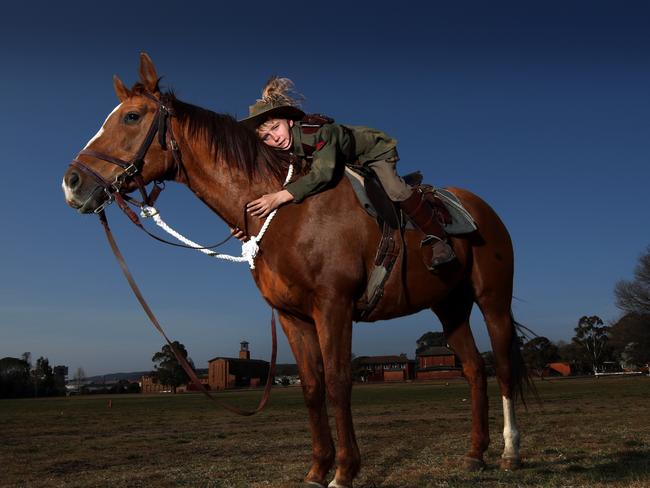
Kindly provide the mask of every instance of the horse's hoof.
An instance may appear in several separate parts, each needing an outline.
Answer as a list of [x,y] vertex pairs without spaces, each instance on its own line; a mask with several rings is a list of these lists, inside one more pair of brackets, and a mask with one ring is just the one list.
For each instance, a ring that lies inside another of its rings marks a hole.
[[344,485],[339,483],[335,480],[333,480],[329,483],[328,488],[352,488],[352,485]]
[[501,469],[505,471],[513,471],[519,469],[521,466],[521,459],[518,457],[502,457],[501,460]]
[[325,485],[322,484],[314,481],[304,481],[302,485],[303,488],[326,488]]
[[486,465],[484,461],[480,459],[465,456],[463,463],[465,470],[472,472],[481,471],[485,469]]

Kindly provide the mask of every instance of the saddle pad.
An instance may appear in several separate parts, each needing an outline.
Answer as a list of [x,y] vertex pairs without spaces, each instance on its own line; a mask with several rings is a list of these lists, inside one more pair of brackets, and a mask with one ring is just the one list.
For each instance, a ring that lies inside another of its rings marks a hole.
[[[457,196],[445,189],[435,189],[434,194],[446,207],[451,217],[451,223],[446,224],[442,224],[446,233],[452,235],[469,233],[474,231],[478,228],[472,216],[462,205]],[[364,186],[364,180],[363,176],[346,166],[345,173],[349,180],[361,205],[368,214],[376,219],[378,215],[374,207],[367,196]],[[409,220],[407,225],[407,229],[414,229]]]
[[441,201],[442,201],[452,217],[452,222],[449,224],[443,224],[445,232],[452,235],[469,233],[478,229],[477,225],[470,213],[462,206],[462,204],[456,195],[443,188],[441,189],[434,189],[434,195]]

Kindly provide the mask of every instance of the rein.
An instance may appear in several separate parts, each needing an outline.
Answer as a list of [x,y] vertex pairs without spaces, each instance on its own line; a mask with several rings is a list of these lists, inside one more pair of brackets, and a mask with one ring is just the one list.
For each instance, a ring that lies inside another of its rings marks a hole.
[[270,392],[275,374],[276,359],[277,351],[277,337],[274,311],[272,310],[271,330],[272,332],[272,352],[271,363],[266,383],[262,397],[257,407],[251,411],[244,410],[218,399],[209,392],[201,382],[193,369],[182,355],[177,350],[164,331],[162,327],[140,291],[132,275],[129,270],[109,227],[105,211],[99,212],[99,218],[104,228],[108,241],[124,275],[139,302],[153,325],[159,333],[163,336],[177,360],[193,383],[203,394],[218,405],[231,412],[244,416],[251,416],[261,411],[266,405],[270,396]]
[[[154,235],[145,229],[134,212],[129,208],[127,201],[138,205],[143,208],[152,207],[163,188],[155,183],[152,190],[148,195],[141,172],[146,154],[157,133],[160,146],[163,150],[167,150],[166,139],[168,137],[177,168],[181,167],[182,161],[179,147],[174,137],[169,119],[171,111],[165,103],[147,92],[143,93],[159,106],[141,146],[129,162],[94,150],[84,149],[78,155],[90,156],[119,166],[123,170],[110,182],[77,158],[71,164],[97,181],[107,196],[106,200],[95,210],[99,217],[112,250],[128,283],[149,319],[158,332],[163,336],[181,366],[197,389],[218,405],[233,413],[245,416],[253,415],[261,411],[267,403],[275,374],[277,347],[277,337],[274,311],[272,310],[271,330],[272,334],[272,353],[271,362],[263,394],[257,407],[251,411],[243,410],[218,399],[209,393],[185,358],[177,350],[164,331],[139,289],[121,253],[113,236],[104,210],[112,201],[116,201],[121,210],[127,215],[132,222],[152,237],[162,242],[175,246],[197,248],[197,246],[179,244],[167,241]],[[144,201],[140,202],[121,194],[121,188],[129,177],[135,181]],[[214,246],[197,249],[207,249],[221,245],[233,236],[232,235]],[[261,234],[257,237],[261,239]]]

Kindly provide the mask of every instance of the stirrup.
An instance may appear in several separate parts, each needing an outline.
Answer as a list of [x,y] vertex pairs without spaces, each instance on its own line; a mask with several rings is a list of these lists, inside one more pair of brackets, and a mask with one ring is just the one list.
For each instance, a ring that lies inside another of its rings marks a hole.
[[[430,263],[424,263],[430,271],[435,271],[440,266],[456,259],[456,256],[453,249],[450,244],[443,239],[434,235],[427,235],[421,242],[421,247],[427,246],[432,248],[432,254]],[[437,255],[433,254],[433,248],[437,248],[436,251],[438,251]]]

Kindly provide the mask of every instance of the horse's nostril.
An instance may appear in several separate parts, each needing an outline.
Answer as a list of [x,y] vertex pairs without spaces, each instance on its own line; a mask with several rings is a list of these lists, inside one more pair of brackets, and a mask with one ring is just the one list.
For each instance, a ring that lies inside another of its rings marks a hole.
[[67,181],[68,186],[70,189],[74,189],[79,185],[80,179],[79,175],[75,172],[71,172],[68,178],[68,183]]

